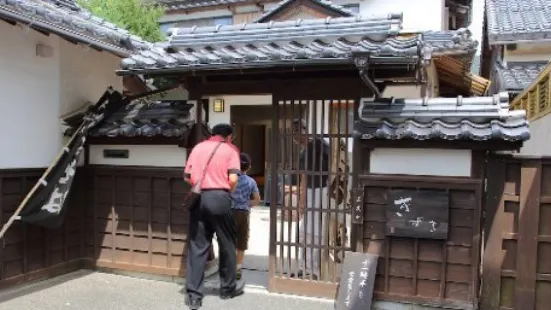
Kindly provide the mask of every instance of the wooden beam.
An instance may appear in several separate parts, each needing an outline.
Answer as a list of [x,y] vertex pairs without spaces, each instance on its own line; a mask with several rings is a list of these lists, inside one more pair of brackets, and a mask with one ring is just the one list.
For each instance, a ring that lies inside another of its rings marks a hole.
[[429,64],[426,69],[427,75],[427,96],[432,98],[439,97],[440,92],[439,90],[440,86],[438,72],[434,60],[431,60]]
[[149,89],[146,84],[145,81],[141,80],[138,76],[123,76],[123,85],[126,90],[132,95],[134,95],[144,93],[149,91]]
[[329,98],[348,99],[353,99],[372,95],[371,91],[368,89],[359,78],[352,79],[337,79],[301,80],[302,81],[286,80],[254,81],[243,81],[200,84],[188,84],[191,90],[201,94],[201,96],[214,95],[229,95],[270,94],[278,93],[282,97],[297,99]]

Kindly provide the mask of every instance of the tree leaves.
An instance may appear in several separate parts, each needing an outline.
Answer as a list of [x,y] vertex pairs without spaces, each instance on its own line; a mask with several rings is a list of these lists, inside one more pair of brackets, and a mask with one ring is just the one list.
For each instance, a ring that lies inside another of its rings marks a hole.
[[142,0],[78,0],[79,5],[88,10],[95,15],[101,17],[118,26],[127,30],[131,33],[151,42],[156,42],[163,41],[165,38],[160,29],[159,22],[159,18],[164,15],[164,8],[156,3]]

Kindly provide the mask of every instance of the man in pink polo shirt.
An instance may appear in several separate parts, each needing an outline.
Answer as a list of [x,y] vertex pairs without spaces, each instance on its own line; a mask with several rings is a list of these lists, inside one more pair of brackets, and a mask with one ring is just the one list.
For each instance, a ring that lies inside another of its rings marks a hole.
[[[196,145],[188,157],[185,172],[185,181],[194,184],[205,175],[201,183],[201,198],[190,210],[189,239],[186,274],[186,289],[187,295],[186,302],[190,309],[199,309],[202,305],[204,272],[213,236],[216,232],[219,247],[220,264],[219,269],[221,282],[220,289],[220,297],[225,300],[243,294],[244,285],[242,281],[236,282],[236,227],[231,211],[231,200],[230,193],[237,185],[240,168],[240,159],[238,149],[230,143],[234,129],[229,124],[218,124],[212,128],[213,137]],[[211,161],[207,163],[213,153]]]

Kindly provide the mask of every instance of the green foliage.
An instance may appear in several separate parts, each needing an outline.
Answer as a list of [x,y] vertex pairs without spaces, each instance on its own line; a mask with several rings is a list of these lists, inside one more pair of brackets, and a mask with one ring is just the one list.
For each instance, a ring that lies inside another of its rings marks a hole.
[[153,1],[135,0],[76,0],[80,5],[90,11],[95,15],[103,18],[130,32],[135,35],[139,36],[148,41],[153,42],[158,42],[164,40],[164,36],[160,30],[159,19],[164,13],[164,8]]

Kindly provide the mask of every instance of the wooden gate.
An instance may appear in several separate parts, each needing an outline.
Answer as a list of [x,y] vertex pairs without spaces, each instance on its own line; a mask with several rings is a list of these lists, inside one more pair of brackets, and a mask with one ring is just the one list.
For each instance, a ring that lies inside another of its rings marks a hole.
[[548,309],[551,302],[551,158],[528,158],[498,155],[488,157],[487,186],[484,232],[485,238],[483,262],[482,293],[480,310],[503,310],[507,309],[538,310]]
[[358,105],[357,100],[298,100],[278,98],[273,97],[272,140],[270,151],[271,197],[277,197],[278,191],[283,197],[280,203],[271,203],[270,256],[270,290],[276,292],[315,296],[334,297],[339,278],[340,264],[343,260],[344,252],[351,249],[351,226],[349,196],[349,190],[352,186],[352,128]]

